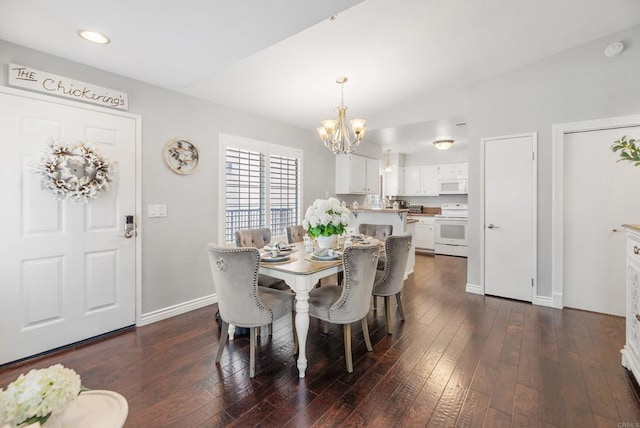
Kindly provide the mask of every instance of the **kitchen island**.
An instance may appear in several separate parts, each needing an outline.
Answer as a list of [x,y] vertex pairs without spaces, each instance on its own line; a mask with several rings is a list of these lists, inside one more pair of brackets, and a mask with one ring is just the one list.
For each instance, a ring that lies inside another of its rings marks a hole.
[[[350,208],[350,218],[349,227],[354,229],[355,233],[359,232],[357,227],[361,224],[391,225],[393,228],[392,235],[401,235],[409,232],[413,237],[415,233],[413,222],[407,222],[408,209],[399,209],[383,208],[379,209],[369,208],[360,208],[354,209]],[[409,274],[413,273],[415,261],[415,248],[412,241],[412,247],[410,251],[405,274],[405,279]]]

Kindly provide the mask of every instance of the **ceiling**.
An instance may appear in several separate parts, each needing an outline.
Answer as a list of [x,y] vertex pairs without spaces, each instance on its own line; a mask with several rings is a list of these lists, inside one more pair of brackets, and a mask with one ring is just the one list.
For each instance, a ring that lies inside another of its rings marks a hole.
[[[350,78],[343,90],[349,116],[367,118],[369,131],[366,139],[392,149],[410,152],[430,144],[430,139],[446,134],[464,140],[467,131],[454,125],[464,120],[464,110],[452,103],[447,117],[434,117],[432,103],[448,103],[443,93],[455,94],[457,89],[640,23],[640,0],[590,0],[586,8],[584,0],[402,0],[394,3],[387,0],[244,0],[240,1],[218,0],[112,0],[100,2],[85,0],[0,0],[0,39],[251,113],[300,128],[314,130],[322,119],[333,117],[341,95],[335,80],[340,75]],[[105,33],[113,42],[103,46],[93,45],[78,38],[76,31],[89,28]]]

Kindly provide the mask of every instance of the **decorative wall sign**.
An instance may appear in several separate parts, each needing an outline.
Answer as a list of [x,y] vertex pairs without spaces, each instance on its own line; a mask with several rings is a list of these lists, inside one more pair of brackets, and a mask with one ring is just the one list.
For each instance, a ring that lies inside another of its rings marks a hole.
[[82,142],[68,143],[51,140],[47,148],[35,168],[36,174],[40,175],[42,188],[51,190],[60,200],[70,199],[76,202],[86,203],[108,190],[108,184],[113,181],[114,169],[112,162],[103,156],[97,148],[88,147]]
[[198,149],[194,144],[187,140],[175,138],[166,143],[164,155],[167,165],[175,172],[179,174],[185,175],[193,173],[197,169],[199,162],[199,153]]
[[72,79],[15,64],[9,64],[8,77],[8,85],[23,88],[39,92],[58,96],[123,110],[128,110],[128,97],[126,93],[120,92]]

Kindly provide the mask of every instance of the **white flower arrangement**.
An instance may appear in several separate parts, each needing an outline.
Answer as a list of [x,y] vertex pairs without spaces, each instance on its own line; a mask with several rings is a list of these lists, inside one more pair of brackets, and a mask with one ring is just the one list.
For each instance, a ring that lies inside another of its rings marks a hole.
[[38,422],[43,425],[52,414],[58,414],[72,401],[78,396],[82,389],[80,377],[74,370],[66,368],[59,363],[45,369],[31,370],[26,375],[22,374],[4,390],[0,389],[0,426],[18,427]]
[[103,192],[108,191],[109,183],[113,181],[114,171],[113,163],[104,157],[96,147],[89,147],[82,142],[68,143],[51,140],[48,145],[47,149],[37,164],[35,170],[36,174],[40,175],[42,188],[51,190],[60,199],[71,199],[76,202],[86,203],[90,200],[96,198]]
[[327,199],[316,199],[312,205],[306,210],[305,217],[303,221],[303,227],[308,233],[310,237],[338,235],[342,234],[349,222],[349,210],[341,206],[340,202],[335,198]]

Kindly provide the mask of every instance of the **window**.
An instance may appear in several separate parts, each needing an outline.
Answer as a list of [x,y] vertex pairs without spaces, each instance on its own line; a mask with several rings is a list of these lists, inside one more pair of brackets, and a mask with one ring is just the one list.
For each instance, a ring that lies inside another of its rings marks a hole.
[[287,226],[300,224],[301,178],[301,169],[302,151],[221,134],[221,159],[224,166],[221,170],[221,205],[225,213],[222,221],[221,230],[225,243],[235,243],[234,232],[241,229],[268,227],[272,230],[272,237],[285,237]]

